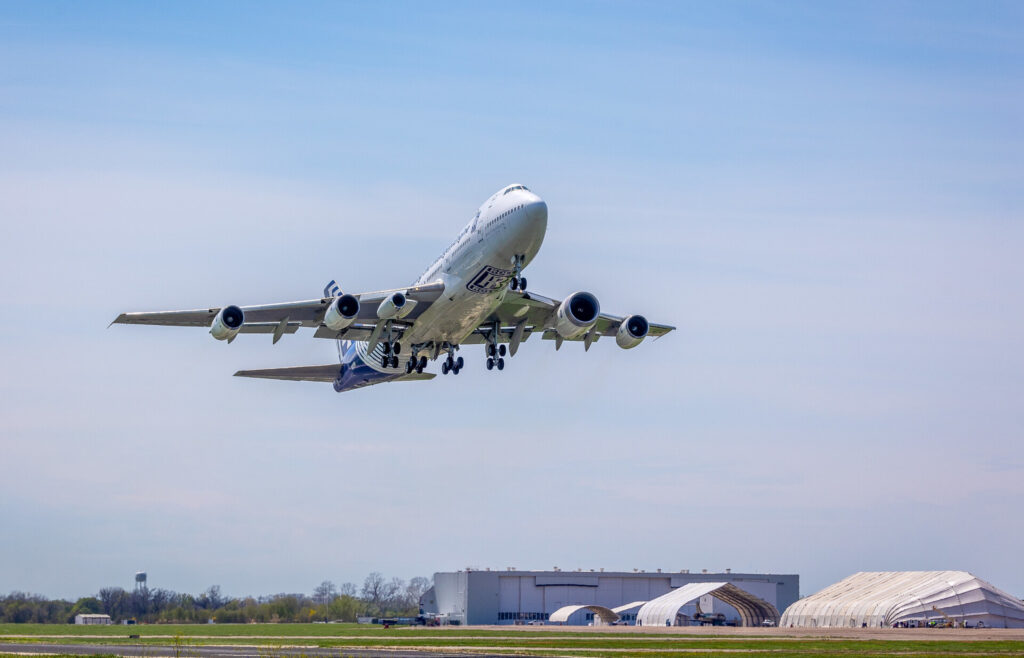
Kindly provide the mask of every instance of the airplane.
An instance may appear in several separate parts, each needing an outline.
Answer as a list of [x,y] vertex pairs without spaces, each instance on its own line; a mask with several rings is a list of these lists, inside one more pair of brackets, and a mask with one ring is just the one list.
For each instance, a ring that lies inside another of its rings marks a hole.
[[122,313],[111,323],[174,326],[203,326],[215,339],[231,343],[240,334],[272,334],[273,344],[302,327],[313,328],[315,337],[337,341],[339,362],[327,365],[237,371],[234,376],[255,378],[332,383],[338,393],[386,382],[434,379],[436,374],[423,371],[429,363],[443,357],[441,373],[458,375],[466,362],[458,353],[464,345],[485,345],[487,370],[504,370],[506,353],[514,357],[521,344],[537,333],[560,349],[564,341],[582,342],[586,351],[602,336],[613,337],[620,348],[633,349],[649,336],[658,338],[675,329],[669,325],[649,323],[643,315],[615,316],[602,313],[597,297],[582,290],[559,300],[528,292],[524,270],[536,256],[546,233],[548,213],[545,201],[521,184],[506,186],[486,200],[444,253],[409,287],[356,294],[344,293],[332,279],[318,299],[253,306],[231,305],[192,310]]

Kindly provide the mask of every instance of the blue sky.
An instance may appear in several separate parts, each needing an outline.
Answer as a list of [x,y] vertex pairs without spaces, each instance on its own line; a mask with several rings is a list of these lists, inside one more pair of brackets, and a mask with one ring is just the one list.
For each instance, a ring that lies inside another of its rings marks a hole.
[[[195,592],[217,583],[230,595],[310,590],[323,579],[359,581],[371,569],[406,578],[465,567],[760,570],[800,574],[805,595],[861,569],[965,569],[1024,596],[1018,556],[1024,548],[1024,339],[1024,180],[1024,10],[1016,3],[593,3],[504,7],[475,4],[5,3],[0,8],[0,264],[4,285],[0,383],[0,589],[79,597],[148,570],[152,586]],[[314,297],[332,277],[354,292],[413,282],[490,193],[511,182],[525,183],[549,202],[549,234],[528,275],[532,289],[554,296],[590,289],[610,312],[640,312],[680,330],[630,352],[601,341],[590,352],[530,342],[502,374],[488,373],[471,349],[464,373],[427,384],[382,386],[339,396],[328,386],[234,379],[236,369],[330,363],[335,347],[304,332],[280,342],[250,335],[227,346],[196,330],[106,326],[118,312],[277,301]]]

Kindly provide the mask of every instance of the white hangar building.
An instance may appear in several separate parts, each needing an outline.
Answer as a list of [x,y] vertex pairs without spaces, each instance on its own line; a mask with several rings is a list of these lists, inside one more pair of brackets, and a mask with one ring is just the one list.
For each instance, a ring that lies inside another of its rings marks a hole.
[[965,571],[909,571],[905,572],[859,572],[791,605],[782,616],[781,625],[785,627],[890,627],[894,625],[924,626],[931,622],[998,628],[1024,628],[1024,602]]
[[[727,583],[782,611],[799,597],[799,576],[794,574],[703,573],[648,571],[614,572],[599,570],[553,571],[520,571],[512,569],[501,571],[468,569],[463,571],[434,573],[434,586],[424,594],[420,602],[421,613],[438,615],[449,623],[484,625],[548,621],[553,613],[567,606],[580,606],[567,615],[565,623],[579,625],[602,622],[590,606],[611,609],[627,606],[630,610],[623,609],[622,621],[629,623],[636,618],[639,606],[692,583]],[[739,622],[748,617],[718,597],[709,595],[699,600],[700,610],[704,614],[721,613],[727,619]]]

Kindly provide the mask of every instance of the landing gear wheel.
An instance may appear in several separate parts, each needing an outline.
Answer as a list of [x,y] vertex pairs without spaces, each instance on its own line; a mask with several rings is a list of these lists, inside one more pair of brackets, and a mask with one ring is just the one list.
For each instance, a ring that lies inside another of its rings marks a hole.
[[504,369],[504,359],[500,357],[497,361],[497,367],[499,371]]
[[506,352],[506,346],[503,344],[499,346],[498,351],[500,356],[505,356]]
[[525,292],[527,288],[527,279],[525,278],[520,278],[519,281],[519,289],[523,292]]
[[391,346],[389,343],[385,342],[383,344],[383,353],[385,354],[389,354],[391,350]]
[[486,366],[488,370],[492,370],[494,367],[494,359],[490,357],[489,357],[486,362]]
[[411,359],[406,362],[406,372],[407,374],[411,374],[414,368],[414,360]]
[[518,286],[518,279],[514,277],[510,279],[510,281],[509,286],[512,291],[517,290]]
[[422,356],[419,358],[418,369],[421,373],[426,366],[427,364],[427,358],[426,356]]
[[456,364],[452,369],[453,374],[458,375],[461,369],[457,364]]
[[447,375],[449,371],[449,367],[447,362],[443,362],[442,365],[441,370],[443,375]]
[[400,354],[401,352],[401,343],[396,341],[393,346],[393,353],[396,354]]
[[491,344],[489,344],[486,349],[487,355],[488,357],[492,357],[496,356],[496,350],[495,345]]
[[398,357],[393,355],[390,360],[391,362],[391,367],[394,368],[398,368],[399,364],[399,360]]
[[462,356],[458,357],[455,363],[456,367],[456,368],[461,369],[464,365],[464,360]]
[[381,357],[381,364],[382,368],[387,368],[389,363],[390,359],[387,355],[385,355]]

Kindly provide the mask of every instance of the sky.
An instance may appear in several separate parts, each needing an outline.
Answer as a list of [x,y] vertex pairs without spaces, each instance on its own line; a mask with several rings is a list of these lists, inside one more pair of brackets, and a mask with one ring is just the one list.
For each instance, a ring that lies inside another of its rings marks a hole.
[[[372,570],[404,578],[463,568],[724,570],[799,574],[804,596],[860,570],[963,569],[1024,597],[1024,282],[1024,9],[1019,3],[871,2],[301,3],[150,3],[6,2],[0,4],[0,480],[0,588],[75,599],[148,571],[150,586],[197,593],[216,583],[228,595],[310,591],[323,580],[360,582]],[[588,289],[611,314],[639,313],[678,330],[631,350],[529,341],[501,373],[485,371],[483,348],[466,348],[464,372],[427,383],[389,384],[338,395],[327,385],[232,378],[237,369],[332,363],[336,347],[304,330],[272,346],[269,336],[242,336],[229,346],[196,329],[107,326],[120,312],[266,303],[317,297],[330,278],[352,293],[410,285],[493,192],[510,183],[525,183],[549,204],[549,231],[527,274],[531,289],[554,298]]]

